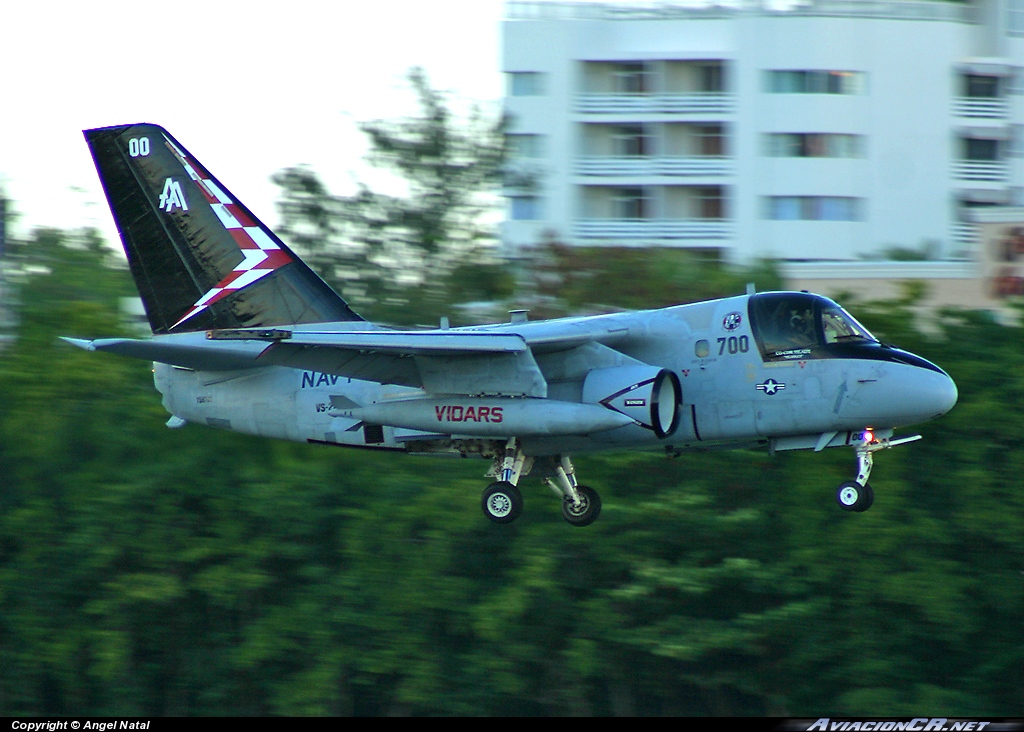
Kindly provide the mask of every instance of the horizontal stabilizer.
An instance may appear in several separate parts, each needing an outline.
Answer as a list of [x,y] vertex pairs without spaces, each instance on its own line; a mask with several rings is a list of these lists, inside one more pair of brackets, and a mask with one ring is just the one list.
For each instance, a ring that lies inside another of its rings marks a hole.
[[223,371],[259,367],[264,365],[256,360],[265,345],[256,343],[250,344],[233,344],[229,347],[214,347],[204,341],[199,344],[188,343],[181,340],[112,338],[91,340],[63,337],[64,341],[89,351],[99,351],[205,371]]

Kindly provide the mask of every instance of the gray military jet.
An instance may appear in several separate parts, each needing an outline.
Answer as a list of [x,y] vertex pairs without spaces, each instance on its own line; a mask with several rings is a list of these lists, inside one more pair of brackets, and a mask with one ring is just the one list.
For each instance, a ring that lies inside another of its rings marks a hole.
[[947,413],[957,401],[957,386],[943,370],[923,358],[882,343],[831,299],[803,292],[765,292],[656,310],[531,322],[520,311],[504,324],[416,331],[391,330],[363,320],[166,131],[154,124],[137,124],[85,131],[152,330],[153,338],[66,339],[79,347],[154,361],[156,385],[173,427],[194,423],[270,437],[330,445],[490,459],[493,482],[483,493],[482,512],[497,524],[515,521],[524,506],[518,483],[528,473],[543,477],[561,500],[563,518],[577,527],[591,524],[601,512],[599,493],[577,481],[570,455],[601,450],[660,449],[671,455],[711,447],[765,447],[771,451],[850,446],[856,455],[857,475],[836,490],[841,509],[866,511],[875,497],[868,482],[874,452],[921,438],[917,435],[894,438],[894,428],[925,422]]

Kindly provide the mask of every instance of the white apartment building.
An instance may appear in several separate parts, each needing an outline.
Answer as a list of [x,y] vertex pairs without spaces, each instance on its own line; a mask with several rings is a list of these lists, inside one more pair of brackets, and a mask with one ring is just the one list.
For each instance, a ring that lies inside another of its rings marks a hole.
[[932,259],[949,260],[952,272],[973,259],[977,242],[973,209],[1024,204],[1024,0],[778,0],[727,0],[699,2],[509,2],[503,24],[502,68],[508,79],[505,101],[513,153],[503,240],[514,249],[552,237],[579,246],[663,246],[717,251],[730,262],[770,257],[791,261],[862,261],[894,247],[913,249],[927,245]]

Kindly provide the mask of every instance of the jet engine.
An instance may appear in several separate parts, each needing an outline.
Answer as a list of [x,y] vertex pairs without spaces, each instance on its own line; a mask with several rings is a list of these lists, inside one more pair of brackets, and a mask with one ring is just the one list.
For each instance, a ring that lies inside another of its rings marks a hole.
[[672,371],[642,364],[590,370],[583,384],[583,402],[597,404],[630,417],[639,424],[654,431],[660,439],[673,434],[679,424],[682,399],[682,389],[678,376]]

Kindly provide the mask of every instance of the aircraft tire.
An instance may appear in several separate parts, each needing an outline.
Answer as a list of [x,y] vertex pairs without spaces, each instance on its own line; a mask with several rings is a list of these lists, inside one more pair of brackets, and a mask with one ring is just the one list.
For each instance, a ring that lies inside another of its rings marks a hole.
[[874,500],[874,494],[873,490],[869,484],[861,485],[854,481],[848,481],[839,486],[836,496],[837,501],[840,507],[844,510],[854,512],[863,512],[870,508]]
[[563,498],[562,513],[566,521],[575,526],[581,527],[590,525],[599,517],[601,510],[601,500],[599,494],[593,489],[585,485],[578,485],[577,489],[582,500],[581,505],[577,508],[570,497]]
[[523,511],[523,498],[518,488],[509,482],[502,481],[490,484],[483,494],[481,504],[485,516],[493,522],[501,524],[507,524],[516,520]]

